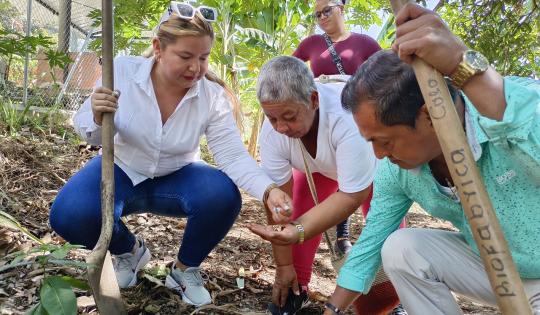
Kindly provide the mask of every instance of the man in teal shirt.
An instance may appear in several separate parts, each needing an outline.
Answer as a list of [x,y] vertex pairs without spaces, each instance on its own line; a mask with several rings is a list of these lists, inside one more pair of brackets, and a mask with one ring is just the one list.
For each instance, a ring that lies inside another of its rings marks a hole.
[[[359,294],[368,292],[381,263],[394,285],[402,303],[409,314],[462,314],[451,292],[457,293],[494,305],[496,301],[458,196],[412,68],[408,65],[416,55],[451,79],[456,88],[449,87],[470,146],[521,278],[532,308],[540,315],[540,85],[533,80],[522,78],[502,78],[477,52],[471,51],[453,34],[436,14],[415,4],[408,4],[396,16],[396,40],[391,51],[383,51],[372,55],[349,81],[342,94],[342,105],[351,110],[362,136],[372,142],[375,154],[381,161],[375,180],[375,189],[366,225],[339,274],[336,290],[328,302],[325,315],[340,314]],[[414,201],[433,216],[450,221],[460,232],[424,229],[396,229]],[[299,238],[294,226],[290,225],[280,232],[264,231],[256,233],[273,242],[294,243]],[[306,240],[317,228],[306,214],[295,222],[303,225]]]

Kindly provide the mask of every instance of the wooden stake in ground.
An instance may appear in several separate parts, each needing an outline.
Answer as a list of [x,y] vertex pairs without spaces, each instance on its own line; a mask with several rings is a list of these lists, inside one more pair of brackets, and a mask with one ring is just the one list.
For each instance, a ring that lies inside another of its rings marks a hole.
[[[503,234],[467,141],[461,124],[443,76],[436,70],[419,58],[415,58],[412,65],[426,103],[446,161],[454,183],[458,189],[460,199],[482,259],[498,304],[502,314],[532,314],[522,283],[513,261]],[[410,0],[390,0],[395,14]]]
[[[88,270],[88,277],[99,312],[104,315],[115,314],[127,314],[124,306],[108,249],[112,235],[114,206],[114,148],[113,137],[114,133],[113,114],[105,113],[102,120],[102,174],[101,189],[102,219],[101,234],[95,247],[89,255],[86,260],[89,265]],[[113,61],[113,11],[112,0],[102,0],[102,78],[103,86],[112,90],[114,89]]]

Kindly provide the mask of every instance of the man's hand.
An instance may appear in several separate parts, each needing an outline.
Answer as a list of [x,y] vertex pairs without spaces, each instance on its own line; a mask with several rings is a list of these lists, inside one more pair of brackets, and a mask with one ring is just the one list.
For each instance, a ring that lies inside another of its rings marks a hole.
[[253,224],[248,226],[251,232],[258,235],[265,240],[269,241],[273,244],[282,246],[287,245],[291,245],[297,243],[299,239],[299,235],[298,230],[294,225],[288,224],[284,226],[283,230],[279,230],[279,226],[276,231],[273,226],[265,226],[257,224]]
[[281,307],[285,305],[288,296],[289,288],[292,288],[293,292],[298,295],[300,294],[299,287],[295,270],[293,265],[291,263],[290,265],[278,266],[276,268],[276,274],[272,292],[272,302],[277,305],[281,306]]
[[457,37],[453,34],[443,20],[434,12],[416,4],[408,3],[399,11],[396,17],[396,40],[392,47],[403,61],[411,63],[415,55],[419,57],[445,75],[450,75],[455,70],[462,59],[463,52],[467,50],[467,46]]

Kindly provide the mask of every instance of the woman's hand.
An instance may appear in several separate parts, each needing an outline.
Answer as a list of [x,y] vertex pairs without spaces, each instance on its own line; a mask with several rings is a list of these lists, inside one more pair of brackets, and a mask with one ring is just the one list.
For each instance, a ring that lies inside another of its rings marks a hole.
[[286,224],[291,221],[292,209],[292,201],[289,195],[288,196],[285,192],[278,188],[273,188],[269,193],[268,198],[266,204],[272,215],[272,219],[275,224]]
[[396,19],[396,40],[392,47],[403,61],[411,63],[414,56],[418,56],[426,62],[445,75],[449,75],[455,70],[462,59],[463,52],[467,50],[467,46],[457,37],[453,34],[443,20],[434,12],[416,4],[409,3],[402,8],[398,13]]
[[298,282],[295,270],[293,264],[288,264],[290,265],[277,266],[275,280],[272,291],[272,302],[277,305],[281,306],[281,307],[285,305],[288,296],[289,288],[292,288],[293,292],[298,295],[300,294]]
[[95,123],[100,126],[102,125],[102,117],[103,113],[113,113],[117,110],[118,106],[118,99],[120,95],[120,91],[114,91],[114,92],[107,88],[103,87],[97,87],[94,91],[91,96],[91,106],[94,118]]
[[271,226],[265,226],[257,224],[253,224],[248,226],[251,232],[258,235],[265,240],[269,241],[273,244],[282,246],[296,244],[299,239],[299,233],[297,228],[291,224],[285,225],[281,231],[277,231]]

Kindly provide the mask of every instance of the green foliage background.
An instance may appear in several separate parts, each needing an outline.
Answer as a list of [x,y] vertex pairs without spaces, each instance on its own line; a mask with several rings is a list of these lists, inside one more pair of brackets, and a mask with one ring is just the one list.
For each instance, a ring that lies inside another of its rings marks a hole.
[[[298,44],[301,39],[314,32],[315,22],[311,16],[313,4],[311,0],[288,0],[284,1],[268,0],[253,1],[237,0],[202,0],[197,3],[217,7],[219,14],[219,20],[215,25],[217,39],[211,58],[215,71],[232,85],[234,90],[240,92],[249,91],[261,65],[271,57],[282,54],[290,54]],[[469,46],[482,52],[490,59],[495,67],[503,74],[532,76],[540,74],[540,7],[536,0],[488,1],[458,0],[441,0],[436,6],[438,11],[452,29]],[[115,25],[116,49],[139,55],[149,44],[148,39],[141,39],[141,31],[154,28],[161,14],[170,2],[162,0],[115,0]],[[375,0],[351,0],[348,5],[347,23],[367,29],[372,24],[382,25],[389,20],[388,27],[384,27],[378,39],[383,47],[388,47],[393,37],[392,19],[383,19],[381,15],[390,11],[389,1]],[[100,11],[92,12],[97,27],[100,23]],[[101,45],[98,39],[93,46],[96,50]]]
[[[261,117],[254,91],[254,85],[261,66],[272,57],[291,53],[301,40],[315,31],[315,22],[312,16],[313,0],[198,0],[197,4],[216,7],[220,17],[214,25],[216,39],[210,60],[213,71],[226,81],[240,101],[243,111],[247,113],[253,130]],[[539,0],[486,1],[464,0],[440,0],[435,8],[455,33],[470,47],[483,52],[502,75],[540,76],[540,11]],[[139,55],[151,44],[148,36],[157,24],[162,13],[169,4],[169,0],[115,0],[115,49],[124,54]],[[350,0],[347,6],[347,25],[366,29],[374,23],[383,27],[377,39],[383,48],[389,48],[394,37],[393,18],[390,13],[389,0]],[[19,62],[27,49],[37,42],[49,49],[53,42],[44,37],[24,39],[21,34],[7,34],[0,20],[0,54]],[[67,61],[50,49],[49,59],[56,67]],[[94,27],[99,27],[101,22],[101,10],[95,10],[90,13]],[[102,43],[98,37],[89,48],[99,52]],[[4,0],[0,0],[0,11],[7,12],[11,9]]]
[[460,1],[449,1],[444,4],[439,11],[443,18],[454,32],[470,47],[482,52],[503,75],[540,76],[540,4],[539,0],[485,1],[462,0]]

